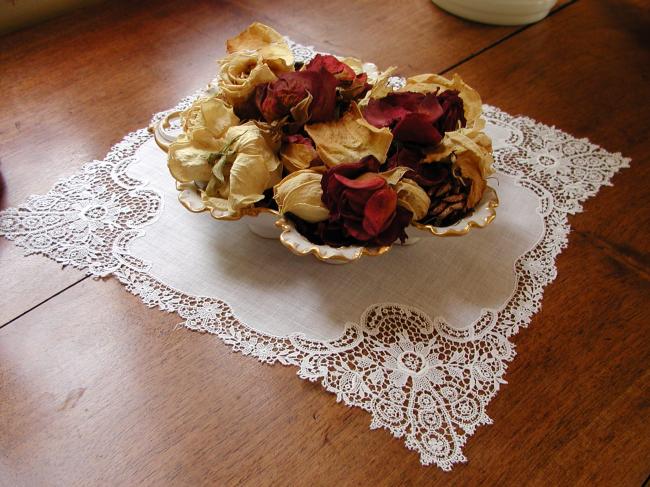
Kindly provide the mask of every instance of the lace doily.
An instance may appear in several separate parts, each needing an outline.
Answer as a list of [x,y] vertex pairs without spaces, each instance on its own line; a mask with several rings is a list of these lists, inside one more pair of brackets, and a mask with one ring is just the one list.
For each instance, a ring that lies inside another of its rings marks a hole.
[[[501,309],[486,310],[478,321],[463,329],[452,328],[440,319],[433,319],[417,309],[396,303],[383,303],[370,307],[356,323],[347,324],[343,335],[333,340],[314,340],[299,334],[277,337],[254,330],[237,319],[228,304],[218,299],[184,294],[149,274],[147,264],[130,253],[129,244],[144,234],[146,226],[155,222],[163,207],[160,193],[126,174],[137,149],[151,137],[146,128],[130,134],[112,148],[104,160],[89,162],[75,176],[59,181],[47,194],[29,197],[23,205],[0,212],[0,234],[12,240],[29,254],[40,253],[62,264],[78,268],[95,277],[113,275],[148,306],[179,314],[187,328],[216,335],[235,350],[265,362],[297,366],[300,378],[318,381],[340,401],[366,410],[372,415],[371,428],[384,427],[397,437],[403,437],[407,447],[418,452],[423,464],[435,464],[445,470],[466,459],[461,449],[478,425],[491,423],[485,408],[504,382],[505,367],[515,354],[510,338],[526,325],[539,307],[544,287],[556,277],[555,258],[567,243],[568,230],[567,215],[581,211],[581,203],[608,183],[617,170],[630,164],[628,159],[525,117],[514,117],[487,105],[484,114],[490,124],[507,130],[508,142],[495,150],[495,170],[513,177],[537,195],[544,224],[543,236],[535,247],[519,257],[515,264],[516,290]],[[291,43],[296,59],[306,61],[315,54],[312,48]],[[188,108],[196,94],[181,101],[173,110]],[[403,80],[395,78],[392,83],[398,87]],[[168,113],[156,114],[154,122]]]

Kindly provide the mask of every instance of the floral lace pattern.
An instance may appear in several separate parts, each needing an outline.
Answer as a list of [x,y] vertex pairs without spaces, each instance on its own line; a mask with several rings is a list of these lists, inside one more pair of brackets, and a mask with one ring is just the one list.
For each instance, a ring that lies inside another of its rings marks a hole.
[[[81,269],[93,276],[113,275],[147,305],[180,314],[187,328],[216,335],[235,350],[270,364],[275,363],[298,366],[299,377],[319,382],[345,404],[357,406],[371,413],[371,428],[384,427],[397,437],[404,437],[407,447],[418,452],[424,465],[433,464],[450,471],[454,463],[466,461],[461,449],[478,425],[491,423],[485,408],[504,382],[505,367],[515,354],[510,337],[527,324],[540,305],[543,288],[556,277],[555,258],[566,245],[569,228],[566,215],[581,211],[581,203],[608,183],[618,169],[629,166],[629,160],[528,118],[511,116],[493,107],[485,106],[486,119],[509,135],[505,144],[495,150],[496,170],[518,178],[518,183],[534,192],[539,199],[539,211],[545,221],[542,241],[515,261],[516,289],[501,309],[484,310],[480,318],[465,329],[456,329],[413,308],[399,304],[384,303],[371,306],[356,323],[349,323],[340,338],[324,341],[309,339],[299,333],[279,338],[256,331],[238,320],[227,303],[215,298],[186,295],[149,275],[147,264],[129,254],[129,242],[142,235],[146,226],[154,222],[162,209],[161,194],[125,174],[137,149],[152,136],[144,129],[127,135],[103,160],[86,164],[72,177],[59,181],[46,195],[29,197],[23,205],[0,212],[0,233],[30,253],[40,253],[60,263]],[[291,43],[297,60],[306,61],[315,54],[312,48]],[[196,95],[183,99],[174,110],[187,108]],[[403,80],[395,78],[392,85],[399,86]],[[158,121],[166,112],[154,116]]]

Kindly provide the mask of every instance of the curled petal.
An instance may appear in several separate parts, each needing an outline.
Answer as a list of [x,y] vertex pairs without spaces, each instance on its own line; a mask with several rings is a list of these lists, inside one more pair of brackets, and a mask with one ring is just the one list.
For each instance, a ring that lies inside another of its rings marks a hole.
[[302,170],[293,173],[285,178],[274,187],[274,196],[281,214],[287,213],[291,213],[308,222],[313,223],[325,220],[329,217],[329,212],[322,202],[321,173],[313,170]]
[[356,179],[350,179],[339,174],[334,174],[334,178],[342,185],[347,188],[355,189],[374,190],[380,189],[386,185],[385,180],[376,174],[370,173],[364,178],[363,176]]
[[202,147],[193,143],[189,137],[183,134],[177,138],[176,142],[170,145],[168,156],[168,167],[172,175],[177,181],[182,182],[202,181],[205,182],[209,181],[212,176],[212,165],[210,161],[212,154],[220,149],[217,144],[210,147]]
[[391,77],[396,68],[393,66],[378,74],[369,77],[372,85],[371,89],[366,93],[363,99],[358,104],[363,107],[367,106],[370,100],[382,98],[393,92],[393,89],[389,83]]
[[309,168],[313,161],[314,161],[318,158],[318,154],[312,145],[299,142],[288,142],[283,144],[280,154],[280,158],[285,169],[289,172],[293,172]]
[[431,202],[430,198],[422,188],[411,179],[405,178],[398,182],[394,188],[398,196],[398,204],[403,206],[409,210],[413,215],[413,219],[417,221],[426,216]]
[[379,129],[369,124],[362,116],[356,104],[353,103],[348,111],[338,120],[325,123],[306,125],[305,130],[315,143],[317,151],[322,161],[329,167],[353,161],[357,161],[365,156],[371,155],[381,162],[385,161],[387,153],[393,138],[390,130],[385,128]]
[[355,71],[350,66],[331,55],[317,54],[307,65],[305,68],[306,71],[320,72],[322,70],[327,72],[334,76],[338,81],[339,85],[344,84],[349,84],[355,79],[356,75]]
[[433,124],[429,115],[425,113],[412,112],[408,114],[400,121],[396,124],[393,130],[393,136],[398,140],[429,146],[435,146],[441,141],[442,136]]
[[364,111],[364,115],[369,122],[378,127],[390,127],[396,140],[424,145],[436,145],[442,138],[439,128],[441,116],[444,120],[445,113],[435,93],[398,92],[389,94],[384,98],[370,100]]
[[[407,167],[395,167],[395,168],[376,174],[383,179],[391,186],[395,186],[411,169]],[[362,178],[366,176],[365,174]]]
[[462,177],[471,180],[472,184],[467,200],[467,208],[473,208],[481,199],[487,185],[487,178],[493,173],[492,164],[495,160],[492,156],[492,145],[490,139],[485,133],[474,130],[464,129],[447,133],[439,150],[427,154],[422,162],[433,164],[438,161],[445,160],[452,160],[454,172],[459,172]]
[[310,116],[310,108],[313,101],[313,97],[310,92],[307,92],[307,96],[291,108],[290,111],[292,117],[294,121],[295,126],[301,128],[309,120]]

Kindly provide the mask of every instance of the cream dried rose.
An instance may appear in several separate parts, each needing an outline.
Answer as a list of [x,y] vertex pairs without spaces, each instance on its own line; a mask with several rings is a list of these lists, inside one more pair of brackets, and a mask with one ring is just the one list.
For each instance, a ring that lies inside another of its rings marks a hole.
[[220,71],[218,78],[219,96],[223,97],[228,103],[235,107],[239,106],[247,101],[253,93],[256,86],[276,80],[279,73],[293,71],[293,55],[287,43],[281,35],[271,28],[259,23],[254,23],[238,35],[227,42],[227,56],[219,61]]
[[329,212],[322,202],[322,190],[321,185],[322,173],[315,170],[308,169],[297,171],[284,178],[281,182],[274,187],[274,198],[278,205],[280,214],[291,213],[305,221],[313,223],[326,220],[329,216]]
[[244,103],[252,96],[256,86],[276,80],[277,76],[268,64],[266,64],[259,54],[253,53],[235,52],[219,61],[220,66],[219,81],[219,96],[235,107],[239,106]]
[[293,66],[294,60],[293,54],[284,37],[272,28],[261,23],[255,22],[235,37],[228,40],[226,44],[227,53],[231,53],[241,51],[255,51],[260,54],[262,58],[272,63],[276,61],[282,61],[287,68]]
[[222,100],[211,98],[201,98],[194,102],[192,106],[181,115],[184,131],[169,148],[168,159],[168,167],[175,179],[181,182],[201,181],[207,183],[211,177],[212,165],[209,160],[212,154],[221,150],[225,144],[223,137],[229,128],[238,124],[239,120],[228,105]]
[[231,107],[226,104],[223,100],[212,97],[205,97],[195,101],[192,106],[181,114],[182,125],[184,133],[188,134],[192,140],[201,143],[208,145],[223,137],[227,129],[239,123],[239,119],[234,113]]
[[212,175],[203,195],[205,201],[211,206],[220,210],[235,213],[244,208],[250,207],[264,198],[264,191],[272,187],[280,181],[282,168],[281,162],[268,144],[267,140],[262,131],[253,121],[229,128],[225,135],[225,144],[221,151],[213,155]]

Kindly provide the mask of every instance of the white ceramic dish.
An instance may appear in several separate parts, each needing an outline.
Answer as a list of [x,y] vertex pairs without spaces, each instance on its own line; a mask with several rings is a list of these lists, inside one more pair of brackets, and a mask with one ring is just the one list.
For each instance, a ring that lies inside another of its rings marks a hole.
[[466,19],[487,24],[502,25],[523,25],[537,22],[548,15],[556,0],[433,0],[434,4],[453,14]]

